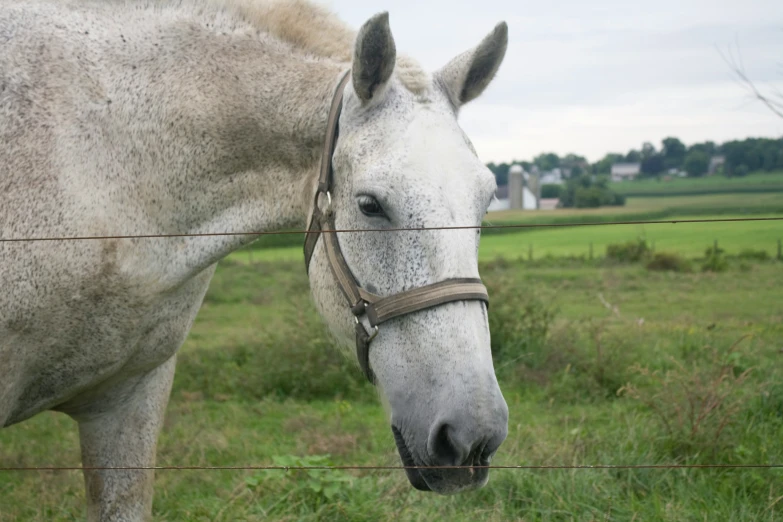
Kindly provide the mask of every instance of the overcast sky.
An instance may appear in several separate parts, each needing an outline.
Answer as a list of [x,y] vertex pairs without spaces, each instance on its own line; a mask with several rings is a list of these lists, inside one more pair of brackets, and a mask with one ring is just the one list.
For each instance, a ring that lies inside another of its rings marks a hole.
[[672,134],[688,144],[706,140],[720,142],[734,138],[783,136],[783,120],[753,100],[733,76],[717,50],[740,50],[747,74],[762,88],[777,88],[783,92],[783,0],[660,0],[644,3],[632,0],[359,0],[321,0],[357,29],[371,15],[388,9],[398,51],[412,55],[429,69],[436,69],[461,52],[475,46],[501,19],[509,23],[509,48],[499,74],[483,96],[464,108],[459,119],[483,160],[499,162],[531,158],[541,152],[576,153],[595,161],[608,152],[625,152],[650,140],[659,149],[661,139]]

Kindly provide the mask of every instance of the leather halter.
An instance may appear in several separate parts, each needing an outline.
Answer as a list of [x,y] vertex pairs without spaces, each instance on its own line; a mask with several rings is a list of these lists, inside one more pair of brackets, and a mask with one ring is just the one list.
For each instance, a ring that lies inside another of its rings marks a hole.
[[[351,76],[348,70],[342,78],[335,92],[328,117],[326,138],[321,158],[318,186],[314,197],[313,208],[304,245],[305,262],[307,271],[319,237],[323,232],[328,263],[347,301],[355,320],[357,358],[364,374],[371,383],[375,384],[375,377],[369,365],[369,345],[377,334],[379,325],[393,318],[455,301],[479,300],[489,304],[487,291],[480,279],[470,278],[449,279],[385,297],[372,294],[361,287],[348,266],[342,253],[337,236],[330,192],[333,177],[332,158],[338,133],[338,124],[344,89]],[[365,316],[372,328],[372,334],[368,333],[361,320]],[[327,198],[327,209],[322,211],[319,205],[323,195]]]

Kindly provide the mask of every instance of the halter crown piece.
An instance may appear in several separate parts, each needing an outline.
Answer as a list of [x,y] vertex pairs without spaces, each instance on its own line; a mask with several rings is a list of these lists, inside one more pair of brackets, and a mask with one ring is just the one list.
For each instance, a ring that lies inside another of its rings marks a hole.
[[[338,125],[344,90],[350,78],[349,70],[342,77],[334,94],[328,118],[326,136],[321,158],[319,179],[304,245],[305,264],[308,271],[319,236],[323,233],[328,263],[355,319],[357,359],[364,374],[371,383],[375,384],[375,377],[369,365],[369,351],[370,343],[378,333],[379,325],[393,318],[456,301],[473,300],[483,301],[488,305],[488,292],[479,278],[454,278],[416,288],[386,297],[379,296],[362,289],[344,259],[337,237],[334,212],[332,208],[330,191],[333,179],[332,158],[338,134]],[[326,211],[320,210],[319,201],[323,195],[328,201]],[[373,331],[368,333],[361,321],[366,317]]]

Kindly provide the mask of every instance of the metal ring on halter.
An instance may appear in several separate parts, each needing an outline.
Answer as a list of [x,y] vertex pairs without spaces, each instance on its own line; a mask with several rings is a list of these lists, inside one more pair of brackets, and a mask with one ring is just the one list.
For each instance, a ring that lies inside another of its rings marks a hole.
[[[378,334],[379,332],[379,326],[377,325],[373,327],[373,332],[370,336],[369,334],[368,342],[372,341]],[[358,316],[354,316],[355,323],[358,325],[360,322]]]
[[330,191],[326,191],[327,200],[327,210],[331,210],[332,200],[330,192]]

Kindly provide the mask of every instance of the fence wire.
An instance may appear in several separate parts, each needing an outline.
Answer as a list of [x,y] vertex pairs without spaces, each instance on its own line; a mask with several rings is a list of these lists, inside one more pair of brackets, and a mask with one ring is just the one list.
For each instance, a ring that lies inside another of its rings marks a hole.
[[[680,219],[633,221],[588,222],[509,224],[461,226],[383,228],[319,230],[320,233],[395,232],[441,230],[460,230],[519,229],[571,227],[596,226],[627,225],[681,224],[692,223],[727,223],[744,222],[783,221],[783,217],[757,217],[755,218]],[[284,230],[277,231],[220,232],[206,233],[156,234],[121,235],[42,237],[16,238],[0,238],[0,243],[43,242],[114,239],[138,239],[198,237],[235,236],[258,236],[308,234],[308,230]]]
[[175,470],[179,471],[196,470],[228,471],[251,470],[293,471],[302,470],[356,470],[360,471],[422,469],[457,469],[538,470],[628,470],[651,469],[783,469],[783,464],[663,464],[611,465],[600,464],[596,465],[497,465],[475,466],[398,466],[388,465],[382,466],[340,465],[328,466],[324,465],[302,466],[261,465],[221,466],[149,466],[103,467],[68,466],[62,467],[47,466],[37,467],[0,467],[0,472],[23,471],[96,471],[147,470],[162,471]]

